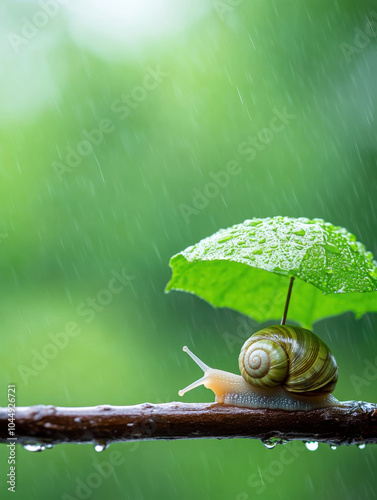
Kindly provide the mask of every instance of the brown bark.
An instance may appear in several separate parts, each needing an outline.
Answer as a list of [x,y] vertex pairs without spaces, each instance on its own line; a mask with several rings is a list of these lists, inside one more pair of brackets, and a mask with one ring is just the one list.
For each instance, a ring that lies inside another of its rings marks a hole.
[[[349,401],[340,406],[309,411],[257,410],[207,403],[202,404],[173,402],[164,404],[152,404],[148,403],[132,406],[63,407],[45,406],[20,407],[16,408],[15,430],[18,444],[38,443],[43,445],[65,443],[106,443],[126,441],[213,438],[249,438],[266,440],[272,437],[287,440],[296,440],[325,442],[331,445],[377,443],[377,404]],[[0,408],[0,442],[9,443],[7,408]]]

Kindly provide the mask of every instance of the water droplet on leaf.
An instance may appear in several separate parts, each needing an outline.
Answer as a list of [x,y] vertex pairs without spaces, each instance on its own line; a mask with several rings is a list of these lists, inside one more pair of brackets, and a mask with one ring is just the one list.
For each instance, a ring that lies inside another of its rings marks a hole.
[[339,249],[339,248],[334,245],[327,243],[325,245],[324,243],[324,248],[330,253],[335,254],[339,254],[341,253]]
[[260,220],[255,220],[251,219],[253,220],[245,220],[243,224],[245,225],[252,226],[256,226],[261,224],[263,222]]
[[226,236],[218,240],[218,243],[221,243],[226,242],[233,238],[233,236],[229,235],[227,236]]

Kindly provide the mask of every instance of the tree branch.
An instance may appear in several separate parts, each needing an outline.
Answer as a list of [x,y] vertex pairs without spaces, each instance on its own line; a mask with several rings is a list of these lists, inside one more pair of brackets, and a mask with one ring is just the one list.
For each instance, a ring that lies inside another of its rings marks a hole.
[[[266,440],[273,437],[288,440],[319,441],[333,445],[352,444],[377,443],[377,404],[349,401],[340,406],[309,411],[292,411],[241,408],[212,403],[180,403],[152,404],[148,403],[132,406],[60,407],[42,405],[16,408],[15,435],[18,444],[31,444],[52,445],[62,443],[106,443],[127,441],[214,438],[249,438]],[[9,443],[7,408],[0,408],[0,442]]]

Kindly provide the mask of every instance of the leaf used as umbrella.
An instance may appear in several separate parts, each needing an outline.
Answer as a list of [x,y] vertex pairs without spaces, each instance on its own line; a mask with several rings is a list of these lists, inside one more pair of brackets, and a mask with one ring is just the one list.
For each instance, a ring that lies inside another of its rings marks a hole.
[[358,318],[366,312],[377,311],[377,274],[377,264],[362,244],[356,241],[356,237],[345,229],[319,219],[276,217],[262,219],[252,219],[217,232],[172,257],[170,263],[173,273],[165,291],[180,290],[196,294],[215,306],[231,308],[248,315],[260,322],[268,320],[280,320],[284,306],[290,276],[296,278],[289,309],[288,318],[309,328],[315,320],[352,310]]

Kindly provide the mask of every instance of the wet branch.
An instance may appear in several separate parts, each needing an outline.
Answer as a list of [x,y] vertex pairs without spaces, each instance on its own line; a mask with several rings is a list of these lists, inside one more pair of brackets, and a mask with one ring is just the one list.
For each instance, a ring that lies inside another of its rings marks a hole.
[[[45,406],[17,407],[15,420],[17,443],[23,444],[96,443],[106,443],[127,441],[214,438],[240,438],[267,439],[273,437],[290,440],[317,441],[335,445],[348,444],[377,443],[377,404],[349,401],[340,406],[303,412],[292,412],[280,410],[257,410],[227,406],[213,403],[189,403],[143,404],[132,406],[63,407]],[[7,408],[0,408],[0,442],[9,443]]]

